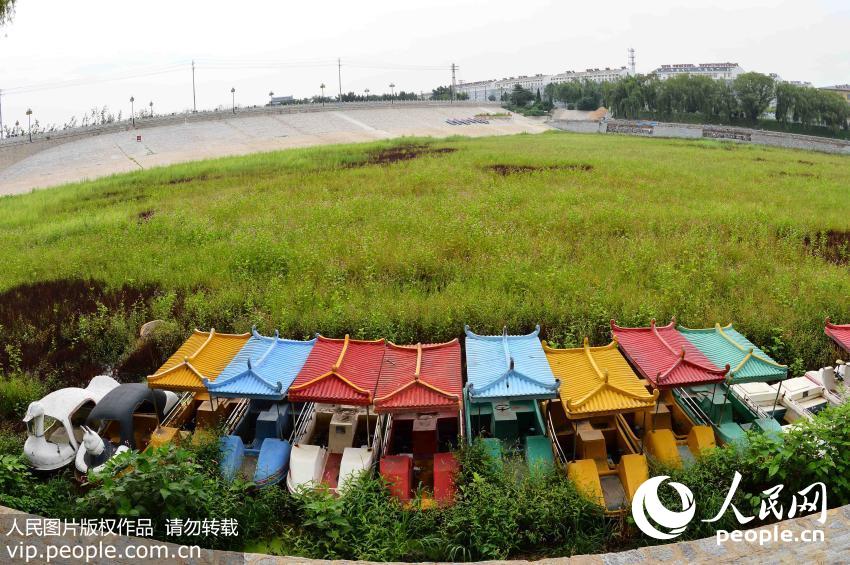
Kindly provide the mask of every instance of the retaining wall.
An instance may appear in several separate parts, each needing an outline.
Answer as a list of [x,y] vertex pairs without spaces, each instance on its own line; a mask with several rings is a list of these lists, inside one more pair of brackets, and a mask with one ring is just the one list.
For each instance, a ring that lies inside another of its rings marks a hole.
[[697,125],[642,121],[612,120],[597,122],[562,120],[553,120],[547,123],[557,129],[581,133],[611,133],[649,137],[696,139],[714,139],[794,149],[798,149],[850,155],[850,141],[780,132],[716,125]]
[[[129,120],[100,126],[83,127],[34,135],[32,143],[27,136],[0,139],[0,170],[43,150],[68,142],[112,133],[146,129],[163,126],[232,119],[234,115],[231,111],[205,111],[194,113],[182,113],[150,118],[138,118],[133,125]],[[270,116],[282,114],[295,114],[373,108],[393,108],[397,107],[414,108],[465,106],[476,107],[491,105],[499,109],[501,103],[460,101],[455,102],[437,101],[397,101],[393,103],[381,101],[379,102],[367,102],[312,104],[302,104],[241,108],[237,108],[237,116]]]

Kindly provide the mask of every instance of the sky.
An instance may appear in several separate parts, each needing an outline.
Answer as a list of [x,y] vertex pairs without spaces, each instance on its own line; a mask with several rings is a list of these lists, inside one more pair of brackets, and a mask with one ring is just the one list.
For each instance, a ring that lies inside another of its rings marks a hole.
[[390,83],[403,90],[420,92],[451,83],[450,64],[458,64],[457,80],[471,81],[520,75],[627,65],[627,48],[635,48],[637,72],[647,73],[664,63],[738,62],[745,70],[779,74],[783,79],[809,81],[819,86],[850,82],[850,3],[846,0],[700,0],[676,0],[583,2],[436,0],[417,2],[376,0],[291,2],[156,0],[133,4],[111,0],[18,0],[14,20],[0,29],[0,82],[3,123],[26,122],[27,107],[40,122],[61,124],[97,106],[129,114],[131,96],[147,110],[153,101],[155,113],[181,112],[193,107],[191,60],[196,60],[195,84],[198,109],[231,108],[233,87],[237,105],[265,104],[270,93],[306,97],[320,94],[319,84],[325,83],[328,97],[338,93],[337,57],[342,61],[342,90],[388,92]]

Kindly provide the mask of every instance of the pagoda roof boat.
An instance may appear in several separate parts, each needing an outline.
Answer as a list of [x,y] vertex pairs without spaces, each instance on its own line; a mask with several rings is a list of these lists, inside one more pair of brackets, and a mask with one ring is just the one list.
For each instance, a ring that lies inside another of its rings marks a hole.
[[346,335],[344,339],[334,339],[319,335],[306,360],[289,390],[289,401],[298,408],[295,428],[289,442],[292,446],[286,484],[291,493],[309,486],[326,485],[331,492],[338,492],[345,488],[346,484],[362,472],[371,470],[377,461],[383,431],[382,422],[374,412],[370,413],[386,347],[385,340],[355,340]]
[[214,383],[220,374],[247,342],[252,334],[224,334],[212,329],[208,332],[196,329],[169,359],[153,374],[147,377],[148,387],[180,393],[178,406],[155,432],[151,445],[156,446],[187,440],[192,433],[211,429],[228,419],[232,413],[248,402],[244,399],[221,396],[223,401],[212,401],[205,383]]
[[423,504],[452,502],[455,490],[454,479],[458,464],[453,452],[463,428],[462,398],[461,348],[458,339],[446,343],[405,345],[387,344],[376,390],[374,404],[376,413],[385,415],[385,430],[381,452],[380,473],[389,483],[391,492],[400,500],[408,503],[421,486],[428,492],[423,497]]
[[826,335],[830,337],[838,346],[848,353],[850,353],[850,324],[832,324],[828,316],[825,321],[825,326],[824,330]]
[[696,424],[711,424],[720,443],[746,443],[746,430],[752,429],[771,434],[782,433],[781,421],[785,421],[786,411],[779,406],[777,396],[771,410],[765,410],[749,393],[751,387],[734,386],[781,381],[787,377],[787,366],[778,363],[734,329],[732,324],[722,327],[717,323],[713,328],[693,329],[678,325],[677,330],[704,355],[715,366],[729,365],[730,369],[725,382],[717,386],[702,385],[687,387],[676,392],[678,404]]
[[152,390],[144,383],[130,383],[120,385],[110,390],[91,411],[86,419],[82,443],[78,449],[75,461],[76,469],[80,475],[84,475],[90,470],[99,471],[111,457],[128,450],[144,450],[150,441],[152,435],[161,421],[177,404],[177,395],[170,391]]
[[74,460],[83,438],[84,431],[82,427],[88,415],[98,402],[111,390],[120,385],[112,377],[105,375],[94,376],[86,388],[72,387],[64,388],[51,392],[39,400],[30,403],[23,421],[27,428],[27,439],[23,447],[24,454],[33,468],[42,471],[50,471],[59,469],[69,464]]
[[467,383],[464,389],[464,406],[468,441],[481,436],[490,453],[499,458],[504,450],[522,449],[529,467],[551,466],[554,462],[539,402],[557,397],[559,385],[550,367],[538,337],[541,327],[526,335],[510,335],[505,327],[501,335],[478,335],[465,326],[466,341]]
[[[729,370],[728,366],[724,369],[718,369],[695,346],[676,330],[674,320],[664,326],[658,326],[653,318],[649,327],[624,327],[611,320],[612,333],[619,346],[619,350],[643,379],[648,389],[659,390],[659,400],[653,411],[633,413],[619,416],[628,424],[628,429],[638,436],[646,451],[662,461],[679,467],[689,465],[706,450],[716,446],[713,428],[709,425],[695,423],[674,399],[678,390],[690,386],[713,385],[723,382]],[[697,404],[691,408],[698,413],[701,409]]]
[[273,337],[261,336],[254,327],[250,338],[214,382],[203,379],[211,398],[236,398],[249,400],[230,415],[224,427],[232,431],[220,438],[221,457],[220,468],[225,479],[232,480],[238,475],[261,487],[276,484],[283,479],[288,468],[291,447],[288,441],[292,423],[289,403],[284,400],[290,386],[303,366],[316,340],[303,341],[282,339],[277,331]]
[[567,465],[568,476],[609,513],[622,513],[633,497],[639,485],[648,479],[648,463],[637,440],[619,416],[628,413],[640,413],[654,408],[659,397],[658,391],[650,393],[634,372],[619,351],[617,341],[601,347],[591,347],[586,337],[582,348],[554,349],[543,343],[543,348],[554,373],[560,380],[560,398],[547,404],[547,415],[552,445],[560,460]]

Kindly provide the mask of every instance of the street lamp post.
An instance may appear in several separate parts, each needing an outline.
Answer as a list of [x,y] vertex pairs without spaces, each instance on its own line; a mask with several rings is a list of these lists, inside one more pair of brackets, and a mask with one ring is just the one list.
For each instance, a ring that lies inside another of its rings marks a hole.
[[390,83],[389,86],[391,89],[391,104],[395,103],[394,102],[394,91],[395,85],[394,83]]
[[28,117],[28,129],[29,141],[31,144],[32,140],[31,121],[32,110],[31,109],[27,109],[26,114]]
[[134,100],[135,100],[133,96],[130,97],[131,107],[131,118],[133,127],[135,127],[135,121],[134,104]]
[[272,91],[269,92],[270,101],[269,106],[273,105],[272,104],[272,99],[274,95],[274,92]]
[[153,103],[152,100],[149,104],[150,108],[150,115],[152,119],[153,115]]
[[325,83],[321,83],[320,87],[322,95],[322,101],[321,99],[322,105],[323,107],[325,103],[325,100],[324,91],[326,87]]
[[369,93],[370,91],[367,87],[364,91],[365,93],[365,101],[368,102],[369,97]]
[[232,112],[235,116],[235,87],[233,87],[231,88],[232,100]]

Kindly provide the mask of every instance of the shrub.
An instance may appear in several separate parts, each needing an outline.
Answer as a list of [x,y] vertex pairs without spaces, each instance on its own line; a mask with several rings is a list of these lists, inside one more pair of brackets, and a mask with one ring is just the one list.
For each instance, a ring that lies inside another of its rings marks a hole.
[[43,382],[28,374],[22,373],[0,377],[0,419],[13,420],[18,420],[23,417],[30,402],[39,399],[45,395],[46,388]]

